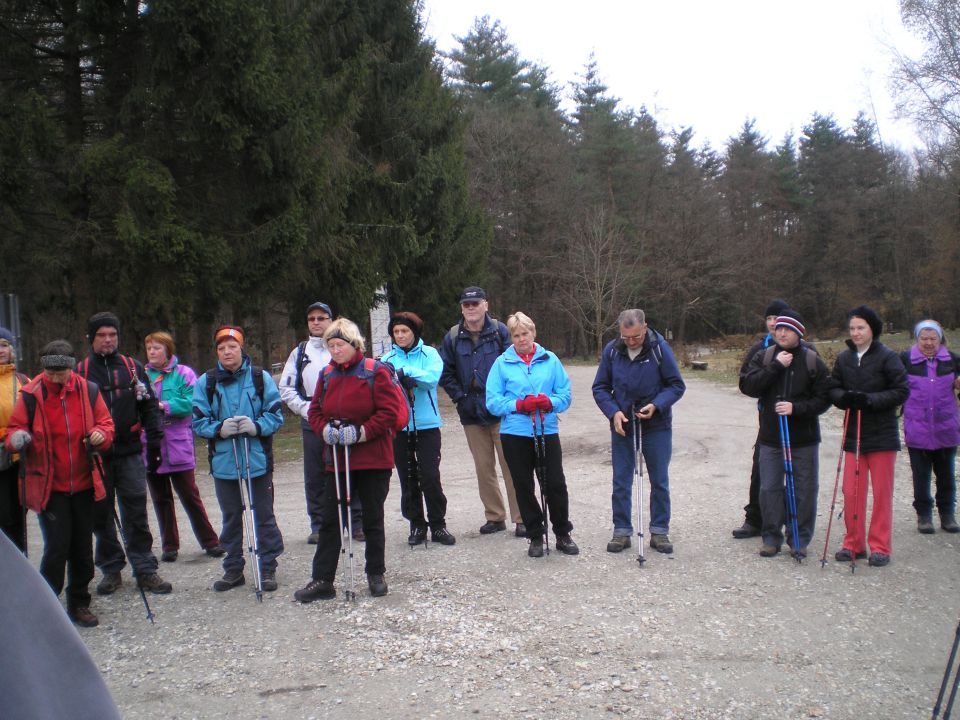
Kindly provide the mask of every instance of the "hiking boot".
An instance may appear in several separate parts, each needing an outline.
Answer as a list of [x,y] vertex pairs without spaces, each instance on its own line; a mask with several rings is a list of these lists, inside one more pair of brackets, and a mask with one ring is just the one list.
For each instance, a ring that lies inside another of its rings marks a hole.
[[[854,559],[852,551],[846,548],[841,548],[835,555],[835,560],[841,562],[850,562]],[[856,553],[856,559],[863,559],[867,557],[867,553],[864,551]]]
[[161,557],[161,561],[166,562],[175,562],[178,557],[178,550],[167,550],[162,552]]
[[940,514],[941,527],[945,532],[952,533],[956,533],[960,532],[960,525],[957,524],[954,514],[955,513],[949,512],[950,513],[942,512]]
[[98,618],[92,613],[88,607],[79,607],[68,610],[68,615],[72,622],[78,626],[86,628],[95,627],[99,624]]
[[353,529],[352,536],[353,540],[359,542],[366,542],[366,537],[363,528],[360,526],[355,524]]
[[156,573],[151,573],[137,579],[138,587],[155,594],[169,594],[172,590],[172,584],[164,580]]
[[380,597],[385,596],[388,592],[388,587],[383,575],[377,574],[370,574],[368,577],[368,586],[371,596],[376,597]]
[[773,557],[780,553],[782,547],[778,545],[772,545],[764,543],[759,551],[759,555],[763,557]]
[[614,534],[612,538],[607,545],[607,551],[613,553],[617,553],[622,551],[627,548],[631,547],[631,535],[622,535]]
[[314,545],[318,544],[319,540],[319,532],[313,532],[308,535],[307,542],[309,544]]
[[277,590],[278,586],[276,579],[276,570],[262,570],[261,575],[261,582],[262,590],[268,592],[272,592]]
[[407,542],[412,547],[421,544],[425,541],[427,532],[426,527],[415,527],[411,529]]
[[441,544],[451,546],[456,543],[456,538],[444,527],[442,527],[431,531],[431,539],[433,542],[437,542]]
[[876,567],[884,567],[890,563],[890,556],[882,553],[873,553],[869,556],[868,565]]
[[527,538],[527,532],[525,524],[521,522],[516,524],[515,529],[515,536],[521,538]]
[[483,525],[481,526],[479,532],[482,534],[492,534],[497,532],[506,531],[506,525],[504,521],[488,521]]
[[336,595],[336,591],[332,582],[324,580],[312,580],[303,588],[295,592],[294,596],[296,600],[302,603],[308,603],[317,600],[333,599]]
[[557,536],[555,547],[564,554],[571,555],[575,555],[579,554],[579,548],[575,542],[574,542],[569,534]]
[[97,586],[96,591],[98,595],[110,595],[117,591],[122,586],[122,580],[120,572],[114,573],[105,573],[101,581]]
[[219,544],[206,548],[205,549],[206,554],[211,557],[221,557],[226,554],[226,550]]
[[673,552],[673,546],[666,534],[651,534],[650,545],[651,548],[665,554],[669,554]]
[[732,533],[733,538],[738,539],[745,539],[759,536],[761,532],[761,529],[745,521],[740,527],[733,530]]
[[530,540],[528,551],[528,556],[534,558],[543,557],[544,551],[543,540],[541,536]]
[[934,534],[936,531],[933,523],[932,516],[929,515],[925,516],[918,516],[918,532],[921,534]]
[[213,585],[213,589],[218,592],[223,592],[245,584],[245,578],[242,570],[234,570],[232,571],[226,571],[222,578],[216,581]]

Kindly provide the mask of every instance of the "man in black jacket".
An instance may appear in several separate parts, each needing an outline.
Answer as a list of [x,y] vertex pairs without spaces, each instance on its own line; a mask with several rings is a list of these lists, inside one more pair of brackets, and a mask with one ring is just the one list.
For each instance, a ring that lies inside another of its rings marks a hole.
[[[814,534],[818,491],[818,455],[820,440],[819,416],[829,408],[830,379],[826,366],[813,350],[800,342],[806,330],[798,312],[787,309],[776,319],[773,344],[764,351],[755,354],[746,373],[741,376],[740,388],[746,395],[760,399],[759,465],[760,473],[760,502],[763,520],[761,556],[772,557],[779,553],[784,540],[784,524],[788,526],[787,539],[798,559],[806,556],[807,546]],[[785,465],[781,417],[786,417],[786,432],[791,452],[799,542],[793,538],[790,519],[787,510],[785,487]]]
[[116,432],[113,446],[104,456],[105,470],[104,481],[107,497],[95,505],[94,533],[97,539],[95,561],[103,575],[96,592],[101,595],[113,594],[122,584],[121,571],[125,564],[124,548],[119,541],[114,519],[114,497],[119,501],[119,517],[126,536],[126,552],[139,585],[149,591],[162,594],[171,592],[172,586],[157,574],[158,562],[152,550],[152,539],[147,514],[146,469],[142,458],[141,429],[145,432],[147,440],[147,463],[151,470],[159,466],[163,416],[141,363],[118,352],[120,322],[115,314],[99,311],[88,320],[88,339],[91,344],[91,354],[78,368],[78,372],[99,386],[114,421]]

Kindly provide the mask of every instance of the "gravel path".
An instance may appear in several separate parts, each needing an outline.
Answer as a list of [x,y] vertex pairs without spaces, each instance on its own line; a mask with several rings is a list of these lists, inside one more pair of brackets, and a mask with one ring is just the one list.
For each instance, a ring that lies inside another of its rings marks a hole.
[[[798,565],[790,557],[759,558],[757,540],[733,541],[729,530],[741,522],[756,422],[754,402],[729,389],[689,378],[689,390],[675,411],[672,483],[674,555],[651,553],[641,569],[634,548],[620,555],[608,554],[610,471],[607,425],[589,395],[594,368],[571,367],[574,404],[561,419],[561,438],[579,556],[526,557],[526,542],[507,533],[479,536],[483,516],[465,440],[449,404],[445,406],[443,481],[449,499],[448,522],[458,545],[408,548],[396,480],[387,501],[387,598],[369,598],[359,561],[358,598],[298,605],[291,594],[308,580],[313,547],[307,545],[300,465],[290,462],[276,469],[277,515],[287,546],[278,575],[281,588],[258,605],[250,587],[218,594],[210,586],[220,574],[220,562],[201,554],[181,513],[181,559],[160,569],[175,593],[150,598],[157,620],[151,627],[126,571],[123,591],[93,602],[101,627],[81,631],[126,718],[450,718],[505,715],[522,718],[911,718],[929,716],[957,625],[960,538],[939,532],[931,537],[916,534],[906,453],[898,461],[893,564],[883,569],[820,564],[817,557]],[[824,419],[819,522],[811,553],[822,551],[839,444],[840,413],[832,409]],[[210,480],[205,474],[199,481],[213,519],[220,519]],[[830,558],[839,545],[842,524],[833,523]],[[34,524],[32,547],[41,547]]]

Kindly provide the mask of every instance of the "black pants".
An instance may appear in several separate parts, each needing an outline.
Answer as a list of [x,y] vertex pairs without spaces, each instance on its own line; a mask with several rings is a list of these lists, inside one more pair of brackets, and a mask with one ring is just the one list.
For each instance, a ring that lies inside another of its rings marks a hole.
[[0,529],[21,551],[25,551],[25,539],[23,510],[19,500],[19,462],[13,464],[7,469],[0,472]]
[[[104,574],[120,572],[126,563],[125,554],[132,566],[137,577],[144,577],[157,572],[158,562],[152,551],[153,540],[147,516],[147,498],[146,471],[139,454],[109,458],[105,463],[105,475],[103,480],[107,495],[105,499],[97,503],[94,521],[94,531],[96,538],[96,564]],[[127,548],[123,547],[118,536],[113,513],[115,497],[119,506],[119,517],[126,536]]]
[[[507,462],[513,481],[519,507],[529,538],[543,535],[544,525],[543,513],[534,489],[534,473],[536,462],[534,439],[530,437],[502,434],[501,440]],[[569,500],[562,465],[562,450],[558,434],[547,434],[545,438],[545,462],[546,470],[545,487],[541,488],[546,498],[550,521],[555,535],[568,535],[573,527],[569,520]]]
[[759,496],[760,492],[759,449],[759,433],[754,447],[749,490],[748,504],[744,507],[746,523],[758,529],[762,528],[762,515]]
[[68,608],[89,607],[91,599],[88,586],[94,575],[93,544],[93,530],[95,506],[93,488],[73,494],[52,492],[44,512],[37,515],[44,540],[44,549],[39,571],[58,597],[64,588],[65,568],[67,577],[66,593]]
[[[325,463],[324,454],[329,451],[328,447],[313,431],[308,424],[302,421],[302,434],[304,453],[304,485],[306,505],[310,523],[311,533],[319,533],[321,525],[325,498],[325,486],[324,471]],[[361,503],[358,498],[352,505],[352,520],[354,525],[362,526]],[[335,504],[335,497],[330,501]]]
[[[351,470],[350,494],[351,502],[355,494],[361,500],[363,508],[362,525],[366,536],[365,551],[366,562],[365,569],[366,574],[385,574],[385,560],[384,505],[389,489],[389,483],[392,472],[389,468],[368,470]],[[326,497],[334,501],[324,503],[320,535],[313,561],[312,577],[316,580],[334,581],[337,569],[341,546],[340,521],[338,517],[339,508],[336,502],[336,489],[333,473],[324,472]],[[345,506],[347,497],[345,477],[341,469],[340,480],[341,503]]]
[[[401,488],[401,510],[403,517],[410,521],[411,527],[427,527],[424,515],[424,502],[430,528],[436,530],[445,527],[445,516],[447,501],[442,489],[440,480],[441,438],[439,427],[410,433],[404,431],[397,434],[394,440],[394,457]],[[414,470],[418,471],[414,478],[410,477],[411,463],[415,464]],[[416,457],[412,459],[410,455],[414,441],[416,445]]]

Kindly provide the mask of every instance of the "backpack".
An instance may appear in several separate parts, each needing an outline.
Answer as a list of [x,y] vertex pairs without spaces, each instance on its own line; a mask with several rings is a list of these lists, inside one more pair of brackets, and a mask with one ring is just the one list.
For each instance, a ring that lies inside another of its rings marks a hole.
[[[297,354],[295,364],[296,369],[295,390],[302,399],[307,400],[311,399],[306,394],[303,382],[303,370],[309,359],[305,351],[307,341],[305,340],[298,343]],[[307,362],[304,362],[305,358]]]
[[[22,395],[27,411],[28,420],[27,425],[32,430],[36,408],[37,400],[35,396],[31,393],[23,393]],[[99,387],[95,382],[84,379],[87,386],[88,393],[91,410],[95,406],[97,397],[99,393]],[[45,385],[41,383],[41,392],[45,400],[47,396],[47,391]]]
[[[397,416],[393,429],[395,433],[403,431],[408,423],[409,413],[407,399],[391,365],[372,358],[364,357],[361,370],[356,375],[366,380],[372,396],[374,392],[375,375],[378,368],[386,368],[390,374],[391,380],[391,388],[400,402],[400,406],[406,410]],[[323,401],[326,393],[328,380],[334,369],[333,365],[327,364],[318,380],[321,386],[317,404],[322,406]]]
[[[139,379],[134,360],[127,355],[119,354],[121,360],[130,377],[130,383],[129,387],[134,387]],[[79,362],[75,371],[85,379],[88,379],[89,361],[88,357]],[[116,388],[111,387],[106,390],[112,390]]]
[[[659,340],[654,343],[650,343],[652,352],[651,353],[659,369],[662,365],[663,355]],[[617,343],[613,343],[610,347],[610,353],[609,358],[611,362],[613,361],[617,347]]]

